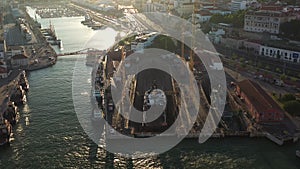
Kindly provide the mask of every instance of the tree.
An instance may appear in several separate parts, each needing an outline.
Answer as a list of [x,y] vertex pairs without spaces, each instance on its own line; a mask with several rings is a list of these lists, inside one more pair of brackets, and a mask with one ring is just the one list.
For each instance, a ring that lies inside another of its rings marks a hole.
[[232,25],[233,27],[237,27],[239,28],[243,27],[244,23],[244,19],[246,12],[246,10],[241,10],[237,12],[232,14],[223,15],[219,14],[215,14],[211,17],[209,22],[212,23],[216,24],[221,23],[233,24]]
[[292,101],[285,102],[283,107],[284,107],[285,110],[292,115],[300,116],[300,102],[296,100],[292,100]]
[[298,20],[293,20],[289,22],[286,22],[280,25],[280,30],[281,34],[285,37],[287,37],[294,40],[300,40],[300,21]]
[[280,68],[277,67],[275,70],[275,72],[280,73],[282,72]]
[[154,40],[151,46],[150,47],[154,48],[158,48],[170,51],[170,52],[174,52],[176,49],[176,45],[175,45],[173,40],[171,39],[173,38],[163,35],[158,35]]
[[296,100],[296,97],[292,94],[288,93],[290,94],[287,94],[283,95],[280,99],[280,101],[284,103],[285,102]]
[[281,74],[280,76],[280,80],[284,80],[288,77],[284,74]]

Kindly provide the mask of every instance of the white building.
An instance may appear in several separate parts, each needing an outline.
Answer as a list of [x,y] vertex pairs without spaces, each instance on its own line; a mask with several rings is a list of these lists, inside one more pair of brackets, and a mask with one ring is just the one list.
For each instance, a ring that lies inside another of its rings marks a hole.
[[295,62],[299,63],[300,61],[300,52],[298,51],[296,51],[285,49],[274,47],[262,45],[260,47],[259,54],[263,56],[266,56],[280,59],[288,61]]
[[253,32],[266,32],[274,34],[279,34],[280,30],[280,24],[291,21],[291,20],[296,19],[296,16],[294,15],[290,15],[286,13],[273,11],[249,11],[251,12],[247,12],[245,16],[244,26],[244,30],[246,31]]
[[179,3],[178,8],[177,6],[176,10],[179,14],[180,16],[187,15],[191,15],[193,13],[194,7],[195,4],[192,2],[185,2],[183,3]]
[[158,34],[155,32],[153,32],[145,35],[137,36],[134,42],[131,43],[131,50],[135,51],[136,52],[140,52],[142,53],[144,49],[145,48],[151,45]]
[[200,10],[202,11],[197,11],[195,14],[195,19],[196,23],[201,23],[209,21],[213,14],[208,11],[204,10]]
[[227,15],[232,13],[230,10],[222,9],[216,7],[208,9],[210,13],[214,14]]
[[215,31],[211,31],[208,33],[208,37],[212,43],[216,44],[220,44],[221,42],[221,38],[224,34],[225,36],[225,31],[223,29],[219,29]]
[[236,12],[240,10],[243,10],[247,8],[247,1],[243,0],[232,0],[231,3],[231,10],[232,12]]

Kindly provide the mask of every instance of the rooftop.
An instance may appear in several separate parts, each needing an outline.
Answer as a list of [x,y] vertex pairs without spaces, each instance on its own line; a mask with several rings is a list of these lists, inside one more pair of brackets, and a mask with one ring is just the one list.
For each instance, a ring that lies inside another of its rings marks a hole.
[[15,55],[11,58],[14,59],[27,59],[29,57],[23,54],[18,54],[16,55]]
[[280,41],[276,40],[270,40],[268,41],[260,43],[265,46],[277,48],[293,51],[300,52],[300,46],[299,46],[295,44],[293,44],[283,40]]
[[3,67],[0,67],[0,73],[7,73],[7,69]]
[[264,112],[270,109],[276,109],[282,111],[283,111],[279,105],[272,99],[270,95],[266,93],[264,89],[261,88],[261,86],[251,80],[247,79],[237,83],[241,90],[247,97],[252,104],[256,111],[260,112]]
[[283,7],[278,5],[263,5],[260,9],[260,10],[267,11],[282,11],[283,9]]
[[199,10],[201,11],[197,11],[196,14],[200,14],[202,16],[210,16],[214,15],[210,12],[206,10]]
[[245,14],[247,15],[251,15],[262,16],[277,17],[286,17],[294,15],[292,14],[279,11],[271,11],[261,10],[259,11],[249,11]]
[[8,50],[23,50],[25,49],[21,46],[10,46],[9,45]]

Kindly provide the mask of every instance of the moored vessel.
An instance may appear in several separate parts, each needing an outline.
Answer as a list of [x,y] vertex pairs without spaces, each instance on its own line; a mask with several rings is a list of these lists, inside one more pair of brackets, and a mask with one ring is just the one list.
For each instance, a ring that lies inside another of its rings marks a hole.
[[4,119],[1,115],[0,118],[0,146],[6,145],[9,144],[10,138],[11,132],[12,134],[12,129],[11,124],[7,121],[9,120]]
[[11,125],[15,125],[19,120],[19,114],[17,106],[15,106],[14,102],[10,101],[7,106],[7,108],[5,112],[3,114],[3,118],[7,120]]
[[27,79],[25,71],[24,70],[20,76],[19,84],[25,92],[28,92],[29,88],[29,86],[28,79]]

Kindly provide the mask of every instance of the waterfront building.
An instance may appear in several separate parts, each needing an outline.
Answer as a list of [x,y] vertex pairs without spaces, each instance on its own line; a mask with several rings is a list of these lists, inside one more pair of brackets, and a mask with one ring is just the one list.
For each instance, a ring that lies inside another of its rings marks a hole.
[[8,46],[6,53],[7,60],[8,58],[9,60],[12,56],[20,54],[24,54],[25,52],[24,47],[20,46]]
[[244,25],[244,29],[245,31],[254,32],[267,32],[273,34],[279,34],[280,30],[280,24],[296,19],[296,15],[287,13],[285,13],[278,11],[264,11],[260,10],[262,11],[250,11],[246,13],[245,18]]
[[18,54],[11,57],[11,64],[13,68],[27,67],[29,63],[29,59],[28,56],[27,56],[23,54]]
[[244,101],[248,108],[248,110],[252,117],[258,122],[279,122],[283,120],[284,118],[284,112],[281,108],[263,88],[258,84],[249,79],[247,79],[237,83],[236,91],[240,98]]

